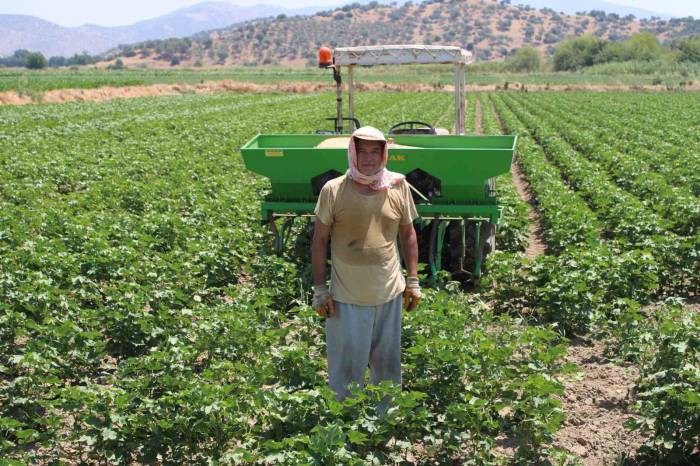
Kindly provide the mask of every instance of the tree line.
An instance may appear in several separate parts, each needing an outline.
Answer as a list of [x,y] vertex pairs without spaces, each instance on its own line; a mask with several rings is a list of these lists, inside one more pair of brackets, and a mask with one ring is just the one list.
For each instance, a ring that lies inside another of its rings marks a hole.
[[11,55],[7,57],[0,57],[0,67],[24,67],[30,69],[42,69],[48,66],[53,67],[62,67],[87,65],[96,63],[102,59],[99,55],[92,56],[85,52],[68,57],[58,56],[53,56],[48,59],[40,52],[34,52],[24,49],[18,49]]
[[629,39],[621,41],[607,41],[592,35],[585,35],[566,39],[557,46],[552,57],[552,63],[554,71],[574,71],[597,64],[628,62],[663,62],[667,64],[684,63],[700,63],[700,35],[691,36],[679,39],[675,39],[666,45],[662,45],[654,35],[648,32],[641,32],[632,35]]
[[526,46],[517,50],[503,63],[496,65],[500,71],[532,72],[540,71],[545,67],[554,71],[579,71],[591,66],[609,63],[659,63],[660,67],[686,63],[700,63],[700,35],[691,36],[673,40],[665,45],[661,44],[655,36],[648,32],[639,32],[625,40],[613,41],[605,40],[591,34],[566,38],[556,46],[549,62],[545,62],[540,50],[532,46]]

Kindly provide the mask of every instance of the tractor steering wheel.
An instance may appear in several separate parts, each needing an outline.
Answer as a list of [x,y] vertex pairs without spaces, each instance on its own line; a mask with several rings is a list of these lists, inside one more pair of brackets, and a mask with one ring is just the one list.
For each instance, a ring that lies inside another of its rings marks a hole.
[[429,124],[419,121],[405,121],[394,125],[389,129],[388,134],[429,134],[433,135],[437,134],[435,128]]

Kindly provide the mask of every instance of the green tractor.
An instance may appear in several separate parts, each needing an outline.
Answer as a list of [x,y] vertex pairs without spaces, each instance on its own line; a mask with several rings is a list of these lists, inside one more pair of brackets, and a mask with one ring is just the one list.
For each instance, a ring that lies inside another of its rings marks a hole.
[[[463,282],[476,282],[481,277],[485,257],[495,249],[495,235],[503,210],[497,200],[493,178],[510,171],[517,136],[480,136],[464,134],[465,110],[464,72],[466,64],[471,62],[471,53],[458,47],[438,46],[399,45],[337,48],[333,52],[323,47],[319,53],[319,66],[332,69],[336,85],[337,107],[332,130],[303,135],[258,134],[241,148],[246,168],[270,179],[271,190],[262,203],[262,222],[271,226],[278,255],[284,250],[294,221],[300,216],[312,219],[318,193],[327,181],[343,174],[347,168],[348,133],[361,126],[354,113],[353,88],[353,71],[356,66],[452,63],[455,70],[455,121],[454,134],[418,120],[398,122],[387,130],[386,136],[389,144],[388,169],[404,174],[411,188],[420,218],[415,222],[421,261],[428,264],[431,277],[435,281],[440,270],[449,270],[453,279]],[[342,67],[347,67],[348,116],[344,117]]]

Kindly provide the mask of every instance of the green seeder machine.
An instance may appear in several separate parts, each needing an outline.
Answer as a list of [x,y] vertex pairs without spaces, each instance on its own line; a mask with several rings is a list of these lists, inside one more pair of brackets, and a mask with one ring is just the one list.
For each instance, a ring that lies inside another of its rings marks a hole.
[[[464,65],[469,62],[472,54],[458,47],[416,46],[379,46],[336,49],[332,60],[327,49],[320,51],[321,65],[333,69],[337,87],[338,103],[334,130],[302,135],[257,135],[241,148],[246,168],[270,179],[271,189],[262,204],[262,222],[270,225],[274,235],[276,253],[284,251],[294,219],[305,217],[312,220],[318,194],[327,181],[343,174],[347,168],[348,133],[360,126],[353,113],[352,74],[354,66],[370,66],[375,64],[430,63],[455,63],[455,89],[456,121],[453,135],[420,121],[401,122],[390,128],[386,135],[389,145],[388,169],[404,174],[411,188],[420,218],[415,223],[419,244],[420,260],[428,264],[433,280],[442,268],[451,272],[454,279],[464,282],[476,281],[482,276],[484,258],[495,249],[495,234],[503,211],[497,200],[493,178],[510,171],[517,136],[486,136],[464,135]],[[341,66],[349,66],[349,117],[343,118]]]

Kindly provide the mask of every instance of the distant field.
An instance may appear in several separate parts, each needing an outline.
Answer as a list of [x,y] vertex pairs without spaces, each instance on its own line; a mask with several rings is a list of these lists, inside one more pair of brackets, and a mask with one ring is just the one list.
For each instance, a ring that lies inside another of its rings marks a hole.
[[[70,70],[51,70],[33,71],[17,69],[0,69],[0,91],[41,92],[50,90],[76,88],[87,89],[105,86],[117,87],[156,84],[195,83],[202,81],[231,79],[237,81],[267,84],[292,81],[317,82],[332,82],[329,71],[313,68],[249,67],[232,67],[212,69],[131,69],[115,71],[88,69]],[[551,73],[525,74],[484,72],[481,68],[467,72],[466,84],[498,84],[515,81],[527,84],[548,84],[558,85],[579,84],[608,85],[612,84],[631,85],[664,84],[675,86],[692,79],[699,79],[700,73],[676,72],[655,75],[629,73],[624,70],[596,70],[596,73]],[[357,70],[357,78],[364,82],[378,82],[397,83],[406,81],[428,84],[451,84],[453,80],[452,66],[404,66],[400,67],[376,67]]]

